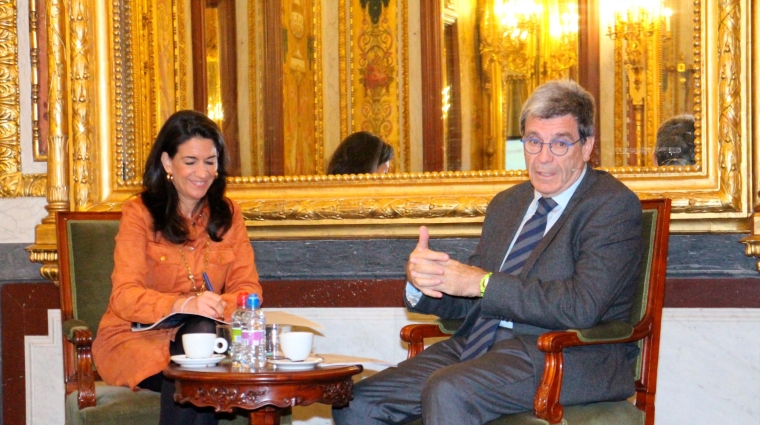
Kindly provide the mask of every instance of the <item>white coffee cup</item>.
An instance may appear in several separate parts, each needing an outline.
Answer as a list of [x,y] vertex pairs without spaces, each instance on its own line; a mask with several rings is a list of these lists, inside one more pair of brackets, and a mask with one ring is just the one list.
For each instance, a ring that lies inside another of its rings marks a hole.
[[204,358],[210,358],[213,353],[224,353],[228,347],[227,341],[223,338],[219,338],[213,333],[192,333],[190,334],[183,334],[182,339],[183,347],[187,358],[195,359]]
[[285,332],[280,335],[280,347],[285,357],[286,357],[292,361],[302,361],[308,358],[309,354],[311,353],[313,341],[313,333],[309,332]]

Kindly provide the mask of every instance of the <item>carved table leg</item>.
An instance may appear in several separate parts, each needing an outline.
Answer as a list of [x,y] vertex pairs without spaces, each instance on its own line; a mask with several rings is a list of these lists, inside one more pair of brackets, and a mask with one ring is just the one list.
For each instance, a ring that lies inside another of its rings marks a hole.
[[282,411],[281,409],[276,407],[271,406],[267,406],[250,412],[250,416],[249,420],[251,425],[279,425]]

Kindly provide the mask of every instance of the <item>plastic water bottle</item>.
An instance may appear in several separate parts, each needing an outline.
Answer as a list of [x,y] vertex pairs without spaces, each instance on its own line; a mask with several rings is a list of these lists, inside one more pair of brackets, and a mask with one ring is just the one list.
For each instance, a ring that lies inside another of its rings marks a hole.
[[252,316],[254,301],[254,294],[250,294],[246,300],[246,308],[242,318],[241,333],[242,345],[239,347],[240,351],[239,357],[242,368],[254,367],[253,352],[255,337],[255,333],[252,320]]
[[231,318],[231,345],[229,349],[229,353],[233,367],[241,367],[245,366],[245,348],[242,337],[242,330],[243,322],[245,319],[246,309],[245,305],[249,294],[246,292],[238,293],[237,300],[237,308]]
[[252,309],[249,314],[249,326],[252,331],[251,350],[251,367],[258,369],[265,368],[267,359],[266,354],[266,323],[264,314],[261,308],[261,302],[257,294],[250,294],[249,299]]

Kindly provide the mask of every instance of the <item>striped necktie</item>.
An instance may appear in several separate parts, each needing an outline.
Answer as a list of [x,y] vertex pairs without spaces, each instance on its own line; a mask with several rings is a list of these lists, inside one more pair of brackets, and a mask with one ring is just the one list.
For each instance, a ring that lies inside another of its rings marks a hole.
[[[526,260],[543,237],[546,227],[548,214],[557,204],[553,199],[540,197],[538,201],[538,206],[536,212],[524,225],[502,267],[500,272],[509,273],[513,275],[519,275]],[[471,330],[464,348],[459,360],[464,361],[476,358],[486,352],[493,342],[501,319],[490,319],[479,317]]]

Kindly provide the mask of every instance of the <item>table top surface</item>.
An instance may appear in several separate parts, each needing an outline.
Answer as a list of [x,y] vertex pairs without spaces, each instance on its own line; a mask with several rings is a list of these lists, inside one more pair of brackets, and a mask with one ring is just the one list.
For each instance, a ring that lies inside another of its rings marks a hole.
[[166,377],[176,380],[174,400],[180,403],[191,403],[200,407],[211,407],[218,412],[231,412],[237,408],[250,412],[250,423],[278,424],[281,409],[298,405],[308,405],[316,402],[332,405],[347,405],[351,399],[353,387],[352,377],[363,371],[363,365],[320,365],[304,370],[278,370],[270,363],[263,370],[245,371],[235,371],[227,360],[215,366],[198,368],[190,368],[171,363],[163,372]]
[[233,370],[231,364],[224,362],[214,366],[198,368],[187,368],[171,362],[164,371],[164,375],[172,379],[200,381],[213,381],[257,383],[292,382],[310,382],[324,380],[340,379],[358,374],[363,371],[363,365],[318,365],[314,368],[302,370],[279,370],[271,365],[267,365],[265,369],[251,371],[247,370]]

